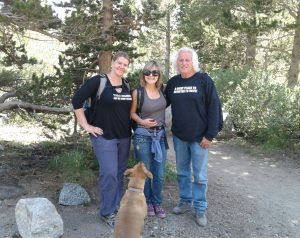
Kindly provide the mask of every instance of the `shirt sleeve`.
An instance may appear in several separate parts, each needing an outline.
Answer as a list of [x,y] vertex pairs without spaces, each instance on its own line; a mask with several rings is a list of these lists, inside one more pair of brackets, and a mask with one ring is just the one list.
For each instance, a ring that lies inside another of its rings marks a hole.
[[83,107],[84,101],[90,97],[94,98],[95,97],[100,84],[100,77],[97,75],[96,75],[86,81],[79,89],[74,95],[72,99],[72,103],[73,107],[75,110]]
[[204,136],[209,140],[211,141],[218,134],[219,122],[219,112],[220,102],[218,94],[214,83],[212,79],[206,74],[204,76],[204,80],[206,81],[206,85],[205,89],[206,93],[206,97],[207,117],[207,129]]

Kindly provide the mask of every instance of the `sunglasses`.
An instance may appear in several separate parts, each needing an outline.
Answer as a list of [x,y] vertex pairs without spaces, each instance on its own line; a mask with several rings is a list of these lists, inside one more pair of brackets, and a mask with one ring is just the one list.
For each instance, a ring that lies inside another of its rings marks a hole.
[[151,70],[144,70],[143,73],[144,76],[150,76],[152,73],[152,76],[159,76],[160,74],[161,73],[157,70],[149,71]]

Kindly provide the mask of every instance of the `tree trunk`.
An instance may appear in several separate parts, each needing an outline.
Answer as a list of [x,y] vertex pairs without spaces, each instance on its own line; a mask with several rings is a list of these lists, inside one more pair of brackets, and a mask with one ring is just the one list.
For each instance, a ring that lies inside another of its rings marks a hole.
[[254,68],[255,64],[256,55],[257,41],[257,34],[256,29],[257,25],[256,18],[256,12],[257,11],[253,10],[249,13],[250,21],[248,22],[251,22],[250,25],[249,29],[247,31],[247,43],[245,64],[250,68]]
[[248,42],[246,52],[246,66],[251,67],[249,68],[254,68],[256,55],[256,50],[257,38],[256,34],[253,34],[253,33],[248,36]]
[[299,2],[296,20],[296,25],[294,39],[293,47],[292,51],[290,67],[287,76],[288,86],[292,88],[298,84],[299,83],[300,73],[300,2]]
[[[113,38],[111,34],[111,29],[113,25],[113,7],[112,0],[103,0],[103,19],[102,24],[103,28],[102,35],[102,40],[103,38],[107,47],[105,48],[110,48],[111,45],[112,47],[113,42]],[[99,52],[98,57],[99,65],[99,69],[101,73],[107,73],[110,71],[111,61],[112,52],[109,50],[105,51],[103,51]]]
[[171,38],[170,29],[170,10],[168,10],[166,17],[167,21],[166,28],[166,47],[165,64],[165,76],[168,81],[169,77],[169,73],[170,75],[169,69],[170,71],[170,40],[171,42],[170,36]]

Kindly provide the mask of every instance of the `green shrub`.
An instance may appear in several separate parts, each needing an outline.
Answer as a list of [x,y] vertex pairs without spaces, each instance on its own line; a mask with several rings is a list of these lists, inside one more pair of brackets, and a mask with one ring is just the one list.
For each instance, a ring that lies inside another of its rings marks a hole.
[[231,116],[235,127],[236,131],[247,137],[256,139],[260,142],[267,143],[271,143],[280,147],[287,145],[291,139],[299,138],[300,132],[300,92],[299,87],[293,90],[289,88],[284,84],[273,83],[264,79],[259,72],[250,72],[245,80],[242,81],[240,85],[238,85],[232,95],[228,100],[226,104],[226,108]]
[[129,82],[132,90],[137,88],[139,86],[140,82],[140,71],[138,71],[140,70],[128,73],[127,78],[127,79]]
[[128,168],[132,168],[139,162],[135,160],[133,156],[133,150],[130,150],[130,153],[128,162],[127,166]]
[[249,71],[247,68],[240,68],[242,69],[237,69],[217,70],[213,72],[212,72],[211,76],[214,81],[220,97],[223,104],[224,104],[228,101],[235,90],[242,82],[247,76]]
[[172,182],[170,183],[177,181],[177,176],[176,169],[175,165],[167,161],[166,163],[165,170],[165,181],[168,182]]
[[92,153],[88,153],[76,151],[70,151],[72,152],[67,152],[57,156],[52,159],[49,164],[49,168],[61,172],[66,182],[75,182],[84,185],[89,185],[95,183],[97,177],[98,169],[97,171],[98,166],[93,154]]

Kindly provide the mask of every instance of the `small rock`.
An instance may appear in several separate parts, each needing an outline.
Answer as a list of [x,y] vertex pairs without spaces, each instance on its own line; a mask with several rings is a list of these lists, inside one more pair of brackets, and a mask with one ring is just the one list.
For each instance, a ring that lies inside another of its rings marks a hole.
[[89,203],[91,202],[91,198],[90,197],[84,188],[77,184],[71,183],[65,183],[60,193],[59,198],[59,204],[64,205],[79,205]]

